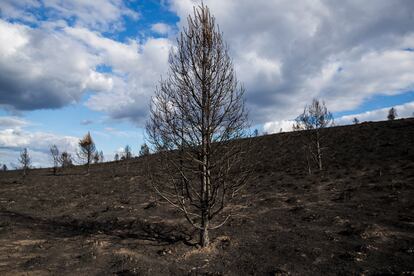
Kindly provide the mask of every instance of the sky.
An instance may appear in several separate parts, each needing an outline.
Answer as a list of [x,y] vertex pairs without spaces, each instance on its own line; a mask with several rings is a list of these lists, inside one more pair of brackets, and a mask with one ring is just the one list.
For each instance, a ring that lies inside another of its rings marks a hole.
[[[161,77],[168,73],[168,55],[194,6],[201,2],[190,0],[94,0],[1,0],[0,5],[0,163],[13,168],[22,149],[28,147],[34,167],[50,166],[49,146],[55,144],[63,151],[75,152],[79,139],[89,131],[98,147],[108,161],[128,143],[136,155],[145,139],[144,125],[148,115],[150,99]],[[390,107],[397,107],[398,118],[412,117],[414,110],[414,0],[345,0],[341,1],[319,0],[205,0],[216,20],[228,45],[238,79],[246,87],[246,102],[252,127],[268,133],[290,130],[293,120],[314,97],[323,100],[334,115],[337,124],[349,124],[355,116],[361,121],[373,121],[384,120]]]

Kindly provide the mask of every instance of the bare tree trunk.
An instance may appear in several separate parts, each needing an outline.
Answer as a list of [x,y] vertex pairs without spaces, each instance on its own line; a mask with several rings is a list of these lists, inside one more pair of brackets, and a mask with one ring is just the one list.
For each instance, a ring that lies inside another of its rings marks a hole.
[[311,175],[312,173],[311,167],[310,156],[308,156],[312,153],[310,153],[310,149],[308,150],[307,151],[305,147],[304,149],[306,157],[308,170],[308,174]]
[[316,142],[317,150],[318,166],[320,171],[324,170],[323,169],[322,164],[322,155],[320,145],[320,140],[319,133],[320,132],[316,131]]
[[200,234],[200,244],[202,247],[206,247],[208,246],[210,242],[208,229],[209,227],[209,220],[207,211],[204,211],[202,215],[202,220]]
[[92,151],[88,150],[88,154],[87,159],[88,157],[87,168],[87,173],[89,176],[90,170],[91,156],[92,156],[91,152]]

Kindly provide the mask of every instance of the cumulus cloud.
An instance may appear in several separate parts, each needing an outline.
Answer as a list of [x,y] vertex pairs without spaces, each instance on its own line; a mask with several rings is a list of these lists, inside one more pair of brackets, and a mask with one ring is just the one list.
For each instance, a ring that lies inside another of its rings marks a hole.
[[164,38],[150,38],[140,44],[133,40],[126,43],[117,42],[85,29],[73,28],[68,28],[67,33],[81,42],[94,51],[99,58],[106,64],[111,66],[113,72],[112,76],[114,88],[92,95],[89,99],[86,104],[92,110],[107,112],[112,118],[119,119],[128,118],[141,125],[146,117],[150,98],[161,75],[165,73],[167,66],[168,53],[172,45],[171,40]]
[[[141,123],[146,115],[149,99],[161,74],[165,71],[169,49],[172,44],[167,38],[150,38],[141,43],[134,40],[130,40],[124,43],[107,38],[98,33],[85,28],[77,27],[71,27],[65,24],[46,25],[38,28],[31,28],[22,24],[7,22],[0,19],[0,105],[8,109],[21,110],[32,110],[46,108],[58,108],[73,103],[78,103],[84,93],[88,91],[95,92],[87,101],[86,105],[93,110],[107,112],[111,117],[120,119],[128,118]],[[110,67],[110,71],[102,72],[98,71],[101,64]]]
[[43,13],[51,20],[63,19],[72,24],[102,31],[111,31],[118,30],[123,28],[123,17],[128,17],[137,20],[139,17],[139,13],[127,7],[122,0],[100,0],[90,1],[80,0],[76,1],[54,0],[21,0],[17,1],[13,0],[3,0],[0,4],[0,13],[3,18],[11,20],[16,19],[31,23],[39,23],[42,17],[41,13],[35,12],[39,7],[44,9]]
[[68,104],[78,102],[84,90],[105,88],[110,82],[104,75],[93,71],[95,66],[99,63],[99,58],[91,53],[82,45],[58,30],[49,32],[43,29],[35,29],[17,23],[13,24],[0,19],[0,106],[18,110],[31,110],[45,108],[58,108]]
[[61,151],[67,151],[73,154],[76,150],[79,138],[71,136],[59,135],[54,133],[37,131],[29,131],[24,128],[30,125],[30,122],[19,118],[3,116],[4,117],[0,117],[0,163],[10,165],[17,162],[19,152],[24,148],[28,148],[35,166],[45,165],[49,163],[49,146],[55,143]]
[[26,22],[33,23],[38,21],[36,14],[31,12],[30,9],[37,8],[41,7],[41,2],[37,0],[22,0],[18,1],[10,0],[3,0],[0,4],[0,14],[3,18],[10,19],[18,19]]
[[283,120],[281,121],[277,121],[267,122],[263,125],[263,129],[265,133],[270,133],[287,132],[292,131],[294,122],[293,120]]
[[20,128],[29,124],[29,122],[25,120],[18,117],[8,116],[4,116],[0,117],[0,129],[3,128]]
[[[385,108],[378,109],[367,111],[362,113],[343,116],[337,119],[336,123],[340,125],[351,124],[353,119],[356,118],[361,122],[370,121],[376,121],[387,120],[388,113],[391,107],[387,107]],[[405,118],[414,117],[414,102],[409,102],[404,104],[394,106],[397,112],[397,118]]]
[[[298,3],[285,0],[243,0],[237,1],[205,0],[204,3],[210,7],[229,45],[239,79],[247,88],[247,102],[253,124],[273,123],[272,128],[277,128],[296,117],[313,97],[324,99],[332,112],[352,110],[377,94],[396,95],[414,89],[414,50],[414,29],[412,25],[414,2],[407,0],[386,1],[382,0],[369,1],[363,5],[358,1],[305,0]],[[139,18],[139,13],[128,8],[122,0],[78,1],[48,0],[41,1],[31,0],[14,1],[5,0],[0,3],[0,13],[4,20],[0,20],[0,106],[13,110],[31,110],[47,108],[57,108],[73,103],[79,103],[86,92],[90,92],[85,104],[90,109],[103,112],[116,119],[130,119],[142,126],[148,112],[149,99],[161,75],[166,74],[168,53],[174,42],[168,38],[147,37],[141,41],[131,38],[120,42],[102,34],[120,29],[124,17]],[[185,25],[187,16],[199,1],[187,0],[168,0],[170,7],[181,19],[177,26]],[[161,34],[168,34],[171,28],[163,23],[156,23],[151,27],[152,31]],[[32,11],[40,8],[46,12],[47,21],[36,17],[38,13]],[[282,122],[274,126],[274,121]]]
[[[305,104],[309,103],[313,97],[324,99],[331,110],[335,112],[353,109],[374,95],[381,94],[394,95],[414,89],[414,51],[403,50],[414,46],[414,30],[412,23],[414,2],[405,0],[393,1],[368,1],[363,5],[358,1],[303,1],[299,4],[293,1],[278,0],[236,1],[206,0],[203,2],[209,6],[230,46],[236,69],[240,80],[245,83],[247,90],[247,102],[251,110],[252,119],[259,123],[274,121],[290,120],[298,115]],[[170,0],[170,7],[181,17],[180,26],[186,24],[186,15],[192,12],[192,6],[201,1],[183,0]]]
[[79,139],[71,136],[62,136],[51,133],[43,132],[31,132],[15,128],[8,128],[0,131],[0,147],[4,148],[15,149],[20,149],[25,147],[29,147],[33,150],[45,152],[48,152],[50,145],[55,144],[63,150],[68,150],[72,152],[76,149],[77,145]]
[[[335,118],[335,125],[346,125],[353,124],[353,119],[356,118],[361,122],[376,121],[380,121],[387,120],[388,113],[391,107],[392,106],[388,107],[367,111],[362,113],[358,113],[339,117],[340,118]],[[283,120],[281,121],[274,121],[265,123],[263,127],[264,132],[271,133],[276,133],[281,131],[292,131],[294,122],[293,120]],[[409,102],[404,104],[393,106],[397,111],[397,119],[402,118],[407,118],[414,117],[414,102]]]
[[161,35],[165,35],[169,33],[171,31],[171,27],[167,24],[163,23],[156,23],[151,26],[151,29],[152,31]]

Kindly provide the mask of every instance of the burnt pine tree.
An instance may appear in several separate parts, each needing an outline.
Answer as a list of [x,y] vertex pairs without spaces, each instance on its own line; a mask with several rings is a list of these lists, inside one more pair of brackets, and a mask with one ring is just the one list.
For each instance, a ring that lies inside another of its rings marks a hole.
[[397,116],[397,112],[396,108],[392,107],[389,111],[388,114],[387,118],[389,119],[387,120],[395,120],[395,119],[398,115]]
[[18,160],[21,165],[21,168],[23,172],[23,176],[25,176],[27,175],[27,171],[30,169],[31,163],[31,159],[29,154],[27,148],[25,148],[20,152],[20,156]]
[[95,164],[99,163],[100,161],[100,156],[98,151],[96,151],[93,157],[93,160]]
[[322,145],[323,141],[323,135],[321,130],[327,127],[332,126],[334,122],[332,114],[328,110],[324,102],[320,102],[318,99],[313,99],[312,104],[305,106],[303,113],[295,119],[295,125],[293,126],[294,130],[306,130],[307,132],[303,134],[305,138],[304,143],[305,155],[307,159],[309,174],[311,174],[311,164],[313,160],[316,163],[319,170],[323,170],[323,164],[322,160],[324,148]]
[[99,159],[101,163],[103,163],[105,159],[103,151],[101,150],[99,153]]
[[62,168],[66,168],[72,166],[73,164],[73,162],[71,154],[65,151],[61,153],[59,160],[59,162]]
[[124,149],[123,156],[122,154],[121,160],[125,160],[127,174],[129,171],[129,163],[131,158],[132,160],[132,154],[131,147],[128,145],[126,145]]
[[182,212],[188,222],[199,231],[199,243],[203,248],[209,245],[209,231],[223,226],[231,215],[223,210],[238,193],[246,182],[250,171],[245,160],[248,146],[246,139],[234,141],[245,136],[248,125],[247,115],[244,105],[244,90],[237,81],[227,46],[223,40],[222,34],[208,8],[201,3],[187,19],[188,25],[177,38],[177,48],[170,51],[169,64],[169,72],[166,78],[161,80],[152,99],[150,117],[146,126],[149,141],[159,153],[161,165],[159,169],[149,170],[153,186],[160,196]]
[[57,174],[57,170],[60,162],[59,163],[60,156],[58,147],[56,145],[52,145],[51,147],[50,145],[50,152],[51,158],[53,165],[53,172],[55,176]]
[[119,159],[119,154],[117,153],[115,153],[114,157],[114,161],[119,161],[120,157]]
[[132,154],[131,147],[128,145],[126,145],[124,149],[123,154],[121,158],[121,159],[126,160],[128,160],[132,158]]
[[96,150],[95,144],[89,132],[83,137],[83,138],[79,140],[78,144],[79,146],[79,150],[77,153],[78,158],[85,164],[87,165],[87,173],[89,173],[90,169],[90,165],[92,162],[94,158]]
[[146,156],[150,154],[150,150],[147,144],[145,143],[143,144],[142,144],[139,152],[139,156]]
[[359,124],[359,121],[357,117],[354,117],[352,122],[354,123],[352,124]]

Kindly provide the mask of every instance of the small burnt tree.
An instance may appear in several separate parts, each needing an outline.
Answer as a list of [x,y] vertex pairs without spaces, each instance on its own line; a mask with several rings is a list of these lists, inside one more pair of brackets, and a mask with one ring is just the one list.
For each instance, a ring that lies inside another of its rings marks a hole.
[[354,123],[352,124],[356,124],[354,125],[359,124],[359,119],[355,117],[354,117],[352,122]]
[[31,158],[28,152],[27,148],[25,148],[20,152],[20,156],[18,160],[21,165],[21,168],[23,172],[23,176],[25,176],[27,175],[27,171],[30,169],[31,165]]
[[142,144],[139,152],[139,156],[146,156],[150,154],[150,150],[147,144],[145,143],[143,144]]
[[132,154],[131,147],[128,145],[126,145],[122,154],[122,155],[121,159],[124,160],[128,160],[132,158]]
[[309,174],[311,174],[311,164],[315,162],[317,166],[320,171],[324,170],[323,169],[323,161],[322,163],[323,152],[325,149],[322,145],[324,138],[323,134],[321,130],[328,127],[332,126],[334,122],[332,114],[328,110],[324,102],[320,102],[318,99],[313,99],[312,104],[305,107],[303,113],[295,119],[296,123],[293,127],[294,130],[305,130],[304,137],[305,137],[304,142],[305,156],[306,156]]
[[61,153],[59,160],[59,162],[62,168],[66,168],[72,166],[73,164],[73,160],[71,154],[65,151]]
[[117,153],[115,153],[114,157],[114,161],[119,161],[120,159],[119,154]]
[[94,142],[89,132],[88,132],[83,138],[79,140],[78,144],[79,146],[79,150],[77,153],[78,158],[85,164],[87,165],[87,173],[89,173],[90,169],[90,165],[92,162],[94,158],[96,151],[95,143]]
[[55,176],[57,174],[57,170],[60,162],[59,163],[60,155],[59,150],[57,146],[56,145],[52,145],[51,147],[50,145],[50,150],[51,160],[53,164],[53,172]]
[[396,108],[392,107],[388,112],[387,120],[388,119],[389,120],[395,120],[395,119],[398,115],[397,116],[397,112]]
[[125,160],[126,170],[127,174],[129,171],[129,165],[130,161],[132,158],[132,154],[131,147],[128,145],[126,145],[124,149],[123,153],[121,157],[121,160]]
[[226,45],[212,15],[207,7],[202,4],[194,9],[193,16],[188,17],[188,27],[183,30],[177,40],[177,48],[170,51],[169,64],[169,73],[166,79],[162,79],[152,99],[150,115],[146,128],[149,140],[157,151],[162,163],[160,168],[150,170],[150,175],[154,188],[161,197],[182,212],[188,222],[199,231],[199,243],[203,248],[209,245],[209,231],[221,227],[229,219],[230,213],[223,213],[224,209],[237,194],[246,182],[249,171],[246,160],[248,139],[234,141],[246,136],[245,130],[248,126],[247,115],[244,105],[244,90],[238,83]]
[[99,159],[102,164],[105,160],[104,154],[102,150],[99,152]]
[[100,162],[100,157],[99,152],[95,152],[94,156],[93,157],[93,162],[96,164]]

